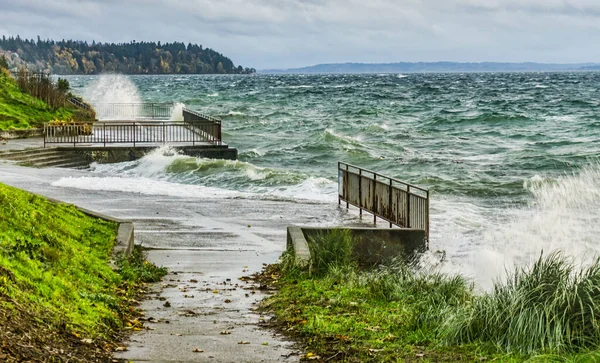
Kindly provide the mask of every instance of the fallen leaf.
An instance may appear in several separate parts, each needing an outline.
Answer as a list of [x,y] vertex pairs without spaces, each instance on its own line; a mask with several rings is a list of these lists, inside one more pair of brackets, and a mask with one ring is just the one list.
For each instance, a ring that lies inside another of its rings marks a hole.
[[423,355],[425,354],[420,353],[418,354],[415,355],[415,356],[420,358],[425,356]]
[[266,346],[270,345],[269,344],[268,342],[264,342],[262,343],[261,344],[261,345]]
[[203,353],[204,351],[204,350],[197,348],[195,349],[191,352],[199,353]]
[[92,339],[86,338],[84,339],[82,339],[81,342],[85,344],[91,344],[93,343]]
[[245,344],[250,344],[250,342],[246,341],[242,341],[238,342],[238,344],[247,345]]
[[232,301],[233,300],[227,299],[223,301],[226,303],[231,303]]
[[121,347],[116,347],[115,350],[117,352],[127,351],[128,350],[127,347],[119,346]]
[[317,355],[316,355],[313,353],[307,353],[304,358],[308,360],[316,360],[321,359],[321,357]]
[[214,294],[218,294],[219,292],[220,291],[216,289],[211,292]]

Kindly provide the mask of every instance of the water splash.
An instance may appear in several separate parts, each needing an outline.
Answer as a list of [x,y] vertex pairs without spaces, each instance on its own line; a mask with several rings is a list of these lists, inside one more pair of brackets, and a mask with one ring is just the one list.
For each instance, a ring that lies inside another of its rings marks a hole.
[[[600,165],[593,165],[584,168],[577,174],[563,176],[555,180],[545,179],[537,176],[526,182],[525,186],[533,197],[531,203],[525,207],[514,207],[503,210],[501,215],[492,215],[483,208],[478,208],[469,220],[476,225],[471,228],[460,228],[460,221],[454,221],[456,234],[436,237],[449,240],[441,243],[445,245],[442,249],[448,248],[448,260],[439,265],[443,272],[463,274],[473,279],[477,287],[483,290],[491,290],[494,281],[504,278],[517,267],[530,266],[542,253],[547,254],[560,250],[578,266],[585,266],[600,254],[600,212]],[[428,254],[422,262],[428,264],[439,262],[433,254]],[[462,218],[466,217],[464,212],[474,208],[463,207],[461,212]],[[474,229],[479,229],[479,233],[473,235]],[[462,246],[457,248],[449,243]],[[433,243],[432,250],[438,249]]]
[[[97,112],[97,116],[99,120],[122,120],[131,119],[131,116],[139,113],[138,105],[142,102],[136,85],[126,76],[118,74],[104,74],[84,88],[82,92],[85,99],[93,105]],[[115,103],[126,104],[132,104],[131,111],[132,115],[127,115],[127,112],[119,112],[123,114],[115,117],[113,113],[107,107],[103,107],[102,105]]]
[[185,108],[185,104],[181,103],[175,103],[173,106],[173,110],[170,119],[170,121],[184,121],[183,116],[183,109]]

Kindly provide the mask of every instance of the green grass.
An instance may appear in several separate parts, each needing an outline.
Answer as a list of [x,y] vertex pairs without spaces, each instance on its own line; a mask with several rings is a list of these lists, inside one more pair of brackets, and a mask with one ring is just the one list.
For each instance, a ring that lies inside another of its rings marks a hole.
[[77,335],[108,340],[123,327],[130,311],[129,302],[139,290],[135,288],[143,281],[156,281],[166,272],[159,269],[145,261],[139,250],[129,259],[120,258],[117,264],[118,268],[114,270],[109,266],[118,224],[89,217],[70,205],[56,205],[43,198],[0,183],[0,301],[5,301],[1,306],[6,309],[17,308],[38,314],[45,323]]
[[596,349],[600,343],[600,264],[598,260],[589,267],[579,271],[558,252],[546,257],[542,256],[530,269],[517,271],[506,283],[497,283],[492,293],[476,297],[471,304],[460,309],[443,327],[445,339],[451,343],[482,341],[493,342],[500,350],[517,352],[528,354],[544,351],[557,352],[577,352],[583,349]]
[[[264,276],[274,276],[279,291],[263,303],[263,308],[276,315],[276,323],[281,330],[303,341],[308,352],[328,359],[351,362],[442,361],[452,362],[459,361],[546,362],[600,362],[600,324],[600,265],[598,261],[580,273],[559,254],[541,257],[531,268],[517,271],[510,280],[497,284],[492,292],[485,294],[475,293],[471,284],[462,277],[415,269],[400,261],[362,272],[343,250],[349,243],[338,230],[329,236],[325,235],[310,241],[312,255],[316,260],[307,269],[296,266],[292,257],[286,253],[279,265],[269,267]],[[323,264],[319,260],[331,262]]]
[[17,130],[41,127],[44,122],[48,122],[56,119],[61,120],[66,120],[75,118],[78,111],[73,107],[63,107],[56,109],[50,107],[42,101],[25,93],[21,92],[14,79],[5,71],[0,69],[0,131],[5,130]]

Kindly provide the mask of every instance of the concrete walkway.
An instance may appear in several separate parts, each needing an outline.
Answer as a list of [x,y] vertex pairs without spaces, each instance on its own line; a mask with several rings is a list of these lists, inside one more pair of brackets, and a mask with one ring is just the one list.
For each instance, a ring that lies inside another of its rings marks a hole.
[[0,141],[0,151],[21,150],[31,148],[37,148],[44,147],[44,138],[28,138],[26,139],[13,139],[4,141]]
[[256,325],[264,318],[252,311],[256,303],[267,295],[239,279],[261,269],[264,263],[274,263],[285,247],[287,225],[342,224],[355,221],[355,217],[336,207],[337,203],[315,204],[239,199],[196,199],[56,187],[51,184],[62,178],[101,177],[89,172],[60,169],[36,169],[20,167],[0,162],[0,182],[76,204],[114,217],[133,220],[136,231],[136,243],[152,248],[149,255],[151,261],[169,268],[169,272],[164,281],[153,286],[150,298],[142,303],[141,308],[146,311],[147,325],[150,329],[133,334],[128,350],[115,356],[135,362],[296,362],[300,356],[284,338]]

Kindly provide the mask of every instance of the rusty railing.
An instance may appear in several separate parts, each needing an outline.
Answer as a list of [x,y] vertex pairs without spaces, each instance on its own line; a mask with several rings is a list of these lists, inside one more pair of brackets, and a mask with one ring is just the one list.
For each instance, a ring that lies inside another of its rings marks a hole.
[[190,109],[184,108],[183,111],[183,116],[184,122],[191,124],[205,123],[208,125],[212,125],[214,126],[210,129],[215,132],[209,136],[213,138],[220,141],[222,140],[222,121],[211,116],[206,115]]
[[84,145],[105,146],[112,144],[129,144],[135,146],[141,144],[156,144],[185,143],[193,145],[204,143],[221,145],[221,139],[212,135],[220,135],[220,124],[204,122],[158,121],[135,122],[123,121],[114,121],[110,122],[82,123],[54,124],[45,123],[44,128],[44,145],[49,144],[71,144],[75,147]]
[[338,163],[339,203],[345,200],[347,209],[350,204],[359,207],[361,217],[364,210],[374,215],[375,225],[378,217],[390,222],[390,228],[394,225],[404,228],[411,228],[424,230],[429,241],[429,191],[423,188],[352,165],[341,162]]

